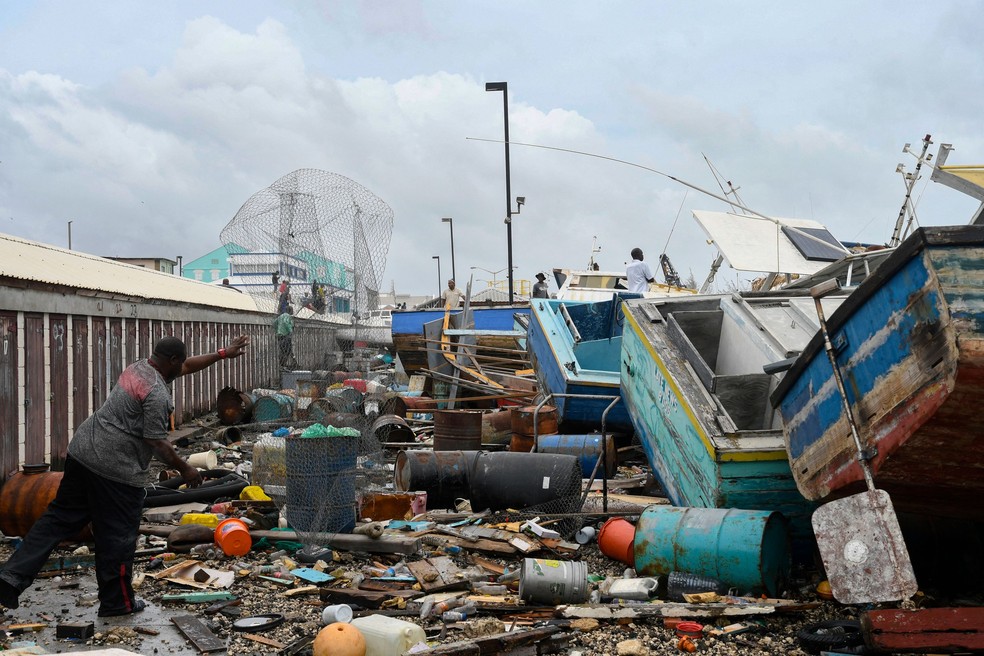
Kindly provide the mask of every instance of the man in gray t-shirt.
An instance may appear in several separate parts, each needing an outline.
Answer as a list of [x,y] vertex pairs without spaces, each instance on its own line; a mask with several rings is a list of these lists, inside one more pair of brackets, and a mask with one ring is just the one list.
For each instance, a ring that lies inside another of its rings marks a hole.
[[151,358],[132,364],[124,371],[104,404],[79,426],[69,445],[64,474],[55,498],[0,571],[0,605],[17,609],[19,593],[29,587],[51,552],[60,542],[76,534],[91,522],[95,543],[96,574],[100,604],[98,615],[102,617],[124,615],[143,610],[145,603],[132,595],[132,567],[150,461],[154,456],[179,472],[187,485],[194,487],[202,483],[201,473],[178,456],[167,438],[169,418],[174,409],[169,386],[178,376],[194,373],[223,359],[241,356],[249,342],[247,336],[239,336],[227,347],[210,354],[187,357],[185,346],[177,337],[165,337],[156,344]]

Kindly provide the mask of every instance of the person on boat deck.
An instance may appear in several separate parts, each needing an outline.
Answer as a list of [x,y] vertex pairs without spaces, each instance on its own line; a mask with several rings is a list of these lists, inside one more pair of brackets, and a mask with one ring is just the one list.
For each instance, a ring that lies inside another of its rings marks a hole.
[[53,501],[24,537],[23,541],[0,570],[0,606],[16,610],[20,594],[30,586],[53,549],[62,541],[71,538],[91,522],[95,545],[95,575],[98,583],[99,617],[127,615],[145,609],[145,602],[133,596],[132,569],[150,463],[152,456],[178,471],[189,488],[202,484],[202,474],[178,455],[168,439],[169,419],[174,410],[170,385],[178,377],[200,371],[223,359],[243,356],[250,339],[245,335],[234,338],[228,346],[212,353],[188,357],[184,342],[170,335],[158,340],[150,357],[126,367],[102,406],[80,424],[69,444],[64,473]]
[[456,285],[454,279],[449,279],[447,282],[448,286],[442,293],[441,297],[443,306],[446,307],[457,308],[464,296],[464,294]]
[[532,288],[532,298],[549,298],[548,285],[545,281],[546,277],[542,272],[536,274],[537,281]]
[[644,256],[643,251],[639,248],[633,248],[631,254],[633,261],[626,266],[626,273],[628,286],[628,290],[632,292],[644,292],[649,290],[649,283],[655,282],[654,272],[648,263],[644,263]]

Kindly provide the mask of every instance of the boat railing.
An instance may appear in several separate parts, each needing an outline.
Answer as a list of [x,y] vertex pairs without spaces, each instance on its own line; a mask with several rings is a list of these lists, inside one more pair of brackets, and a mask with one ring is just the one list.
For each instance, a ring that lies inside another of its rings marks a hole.
[[571,333],[575,343],[580,343],[582,340],[580,333],[572,319],[565,304],[561,303],[559,309],[564,320]]
[[600,465],[602,472],[603,511],[608,512],[607,485],[609,474],[607,465],[606,450],[608,435],[606,429],[606,421],[609,413],[621,399],[620,395],[573,394],[569,393],[550,393],[544,397],[536,407],[533,414],[533,432],[534,452],[539,451],[538,418],[539,411],[554,398],[571,398],[609,400],[610,402],[603,412],[601,419],[601,438],[603,446],[584,491],[578,509],[582,507],[597,475]]

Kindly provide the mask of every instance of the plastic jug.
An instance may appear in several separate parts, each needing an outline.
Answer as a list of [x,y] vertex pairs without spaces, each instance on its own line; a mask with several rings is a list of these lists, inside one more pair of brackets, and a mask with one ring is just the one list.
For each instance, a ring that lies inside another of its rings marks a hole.
[[366,641],[366,656],[392,656],[396,654],[402,654],[418,643],[427,641],[424,630],[418,625],[395,618],[379,615],[370,615],[351,620],[350,624],[359,629]]

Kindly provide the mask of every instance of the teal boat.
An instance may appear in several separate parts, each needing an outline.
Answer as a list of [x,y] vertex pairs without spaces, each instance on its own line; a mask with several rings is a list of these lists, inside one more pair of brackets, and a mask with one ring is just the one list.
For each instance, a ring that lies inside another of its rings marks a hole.
[[[706,295],[674,299],[643,299],[623,302],[624,321],[620,375],[622,395],[633,425],[655,475],[671,502],[678,506],[779,511],[789,519],[795,548],[801,558],[813,539],[809,518],[814,506],[798,490],[789,467],[780,419],[768,400],[777,380],[762,368],[800,353],[819,328],[812,300],[803,289],[784,292],[748,292],[730,295]],[[823,301],[833,308],[843,297]]]

